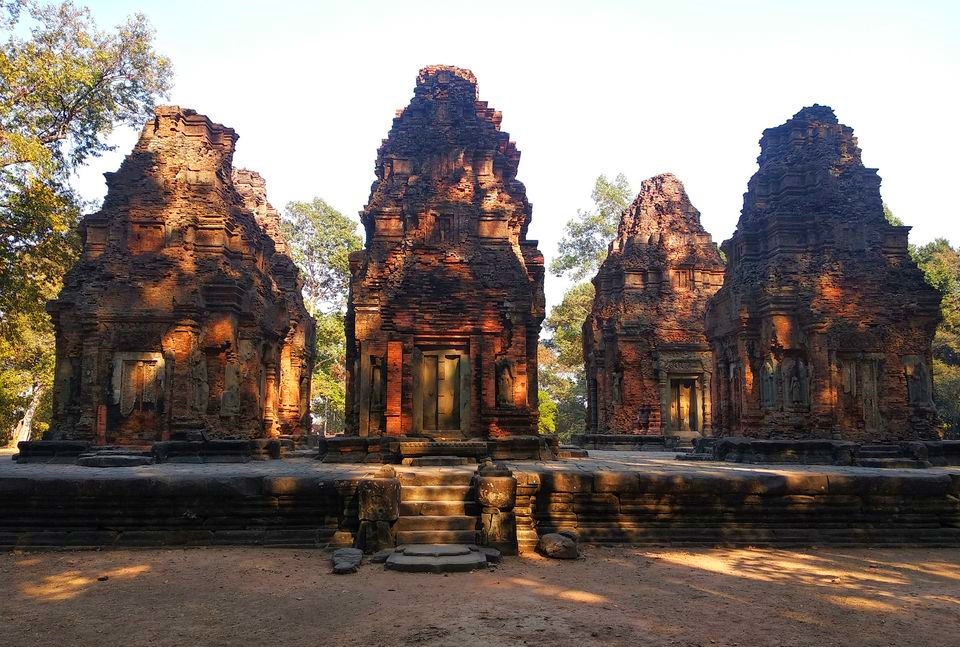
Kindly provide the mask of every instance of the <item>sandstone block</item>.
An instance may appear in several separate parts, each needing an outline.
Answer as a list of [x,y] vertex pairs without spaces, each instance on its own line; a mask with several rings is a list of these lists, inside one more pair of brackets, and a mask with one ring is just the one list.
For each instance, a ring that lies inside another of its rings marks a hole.
[[556,559],[578,559],[579,553],[576,541],[563,534],[555,533],[549,533],[540,537],[537,546],[537,551],[548,557]]

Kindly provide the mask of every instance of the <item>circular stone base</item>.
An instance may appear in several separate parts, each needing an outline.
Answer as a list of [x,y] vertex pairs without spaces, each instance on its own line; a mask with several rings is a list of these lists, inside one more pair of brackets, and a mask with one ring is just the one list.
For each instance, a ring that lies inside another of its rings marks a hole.
[[480,551],[471,550],[467,545],[441,544],[436,545],[424,544],[400,546],[396,551],[388,556],[385,563],[387,569],[405,572],[439,573],[466,572],[485,567],[488,561],[487,555]]

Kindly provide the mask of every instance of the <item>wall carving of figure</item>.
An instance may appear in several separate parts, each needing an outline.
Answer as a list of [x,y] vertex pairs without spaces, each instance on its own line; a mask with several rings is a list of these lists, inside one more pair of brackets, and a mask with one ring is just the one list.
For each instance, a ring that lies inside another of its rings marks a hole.
[[788,358],[783,361],[782,373],[784,377],[785,401],[788,406],[794,408],[802,408],[809,405],[809,392],[810,388],[809,377],[809,371],[806,362],[802,359]]
[[613,373],[612,393],[613,399],[613,403],[618,405],[622,404],[623,370],[618,370]]
[[385,381],[384,358],[379,356],[371,356],[371,385],[370,408],[376,410],[382,410],[385,406]]
[[904,360],[909,402],[912,405],[928,406],[932,404],[931,389],[931,380],[930,373],[925,361],[921,358],[916,356],[906,356]]
[[733,362],[729,367],[730,393],[730,406],[731,414],[734,420],[739,419],[741,414],[742,398],[742,387],[743,383],[739,365]]
[[209,389],[206,356],[196,348],[190,358],[191,375],[194,391],[194,401],[193,405],[194,411],[197,415],[205,415],[207,410],[209,395]]
[[642,431],[648,431],[650,426],[651,408],[649,405],[645,405],[638,408],[637,421],[638,429]]
[[515,406],[514,399],[514,369],[511,361],[507,359],[500,359],[496,365],[497,389],[497,403],[498,407],[511,407]]
[[233,361],[228,361],[225,366],[224,373],[224,389],[221,397],[220,412],[220,417],[230,417],[239,415],[240,411],[239,389],[240,373],[239,366]]
[[761,402],[763,407],[768,408],[775,408],[777,404],[777,384],[779,369],[779,365],[774,357],[767,359],[764,364],[761,379]]
[[862,380],[861,389],[861,398],[863,409],[863,417],[865,428],[869,430],[879,430],[882,426],[882,420],[879,409],[879,391],[880,371],[878,363],[872,360],[861,361],[860,372]]

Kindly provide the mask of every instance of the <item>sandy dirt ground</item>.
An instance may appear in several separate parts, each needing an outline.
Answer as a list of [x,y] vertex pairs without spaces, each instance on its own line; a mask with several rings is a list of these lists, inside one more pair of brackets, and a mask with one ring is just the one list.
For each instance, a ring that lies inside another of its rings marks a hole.
[[298,550],[214,549],[0,553],[0,644],[10,647],[123,646],[396,646],[544,645],[555,646],[819,646],[960,645],[960,553],[949,549],[828,549],[808,550],[712,549],[692,550],[586,547],[584,559],[573,562],[552,561],[536,556],[509,558],[497,568],[471,574],[431,575],[393,573],[366,562],[358,575],[332,576],[327,552]]

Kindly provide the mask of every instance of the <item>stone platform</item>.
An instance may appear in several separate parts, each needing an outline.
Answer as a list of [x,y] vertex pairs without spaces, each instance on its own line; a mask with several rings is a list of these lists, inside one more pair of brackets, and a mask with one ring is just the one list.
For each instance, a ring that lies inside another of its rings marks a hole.
[[[532,550],[539,535],[560,530],[576,530],[581,542],[698,546],[729,545],[960,545],[960,468],[894,469],[830,466],[766,466],[677,460],[673,453],[595,451],[586,459],[518,462],[504,462],[504,479],[516,481],[509,502],[499,504],[501,532],[515,533],[515,545],[521,552]],[[121,546],[253,545],[303,547],[352,546],[360,527],[358,485],[377,476],[378,464],[329,464],[304,458],[232,464],[163,464],[97,469],[69,465],[13,462],[8,451],[0,455],[0,548],[86,548]],[[452,543],[484,542],[489,502],[476,484],[477,464],[443,467],[395,466],[400,486],[398,533],[406,544],[449,534]]]

